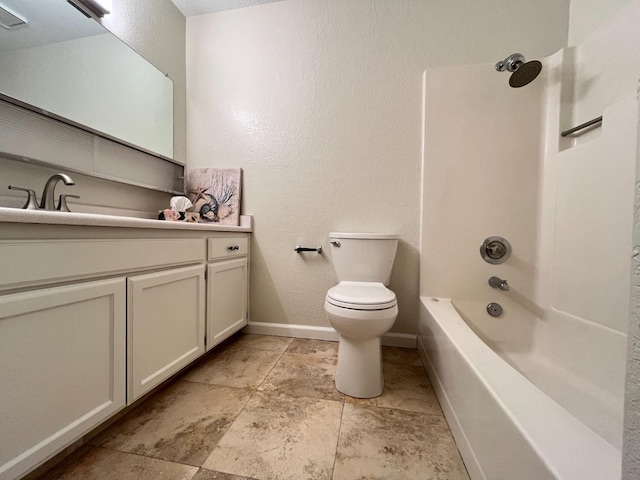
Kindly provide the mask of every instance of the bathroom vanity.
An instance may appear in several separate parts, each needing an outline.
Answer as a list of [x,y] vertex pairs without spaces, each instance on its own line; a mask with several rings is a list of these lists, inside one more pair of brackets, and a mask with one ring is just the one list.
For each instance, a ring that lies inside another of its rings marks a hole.
[[248,269],[251,217],[243,217],[241,226],[218,226],[85,214],[0,209],[0,403],[0,479],[15,479],[65,448],[124,407],[128,406],[245,325],[248,318]]

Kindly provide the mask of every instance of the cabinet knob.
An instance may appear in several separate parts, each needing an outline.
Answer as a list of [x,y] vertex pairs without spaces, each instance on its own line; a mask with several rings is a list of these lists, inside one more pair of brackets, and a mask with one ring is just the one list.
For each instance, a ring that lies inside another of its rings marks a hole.
[[227,247],[228,252],[229,251],[235,251],[239,250],[240,247],[237,245],[231,245]]

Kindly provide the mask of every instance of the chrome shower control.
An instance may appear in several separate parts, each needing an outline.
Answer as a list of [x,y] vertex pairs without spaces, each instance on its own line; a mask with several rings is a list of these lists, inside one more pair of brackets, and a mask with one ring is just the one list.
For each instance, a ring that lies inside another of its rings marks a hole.
[[484,241],[480,248],[480,254],[485,261],[491,264],[500,264],[506,262],[510,256],[512,249],[510,243],[502,237],[496,236],[491,236]]
[[497,303],[492,302],[487,305],[487,311],[490,316],[495,317],[499,317],[503,312],[502,306]]

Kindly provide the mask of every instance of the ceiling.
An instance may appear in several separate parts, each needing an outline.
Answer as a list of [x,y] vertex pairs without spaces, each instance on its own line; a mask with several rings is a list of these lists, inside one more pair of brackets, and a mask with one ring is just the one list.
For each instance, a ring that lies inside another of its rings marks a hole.
[[186,17],[235,9],[243,8],[282,0],[171,0],[182,13]]
[[0,0],[0,6],[25,20],[28,24],[12,29],[7,29],[0,27],[0,52],[4,52],[71,40],[107,32],[105,29],[95,21],[79,13],[76,9],[65,2],[46,0]]

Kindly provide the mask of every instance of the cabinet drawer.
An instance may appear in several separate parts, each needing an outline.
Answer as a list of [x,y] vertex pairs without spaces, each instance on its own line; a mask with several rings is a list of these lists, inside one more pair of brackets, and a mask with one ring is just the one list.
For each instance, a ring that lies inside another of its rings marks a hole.
[[224,236],[226,237],[208,238],[208,259],[209,261],[222,258],[226,258],[247,255],[248,249],[248,236]]
[[165,267],[191,263],[202,262],[204,254],[204,246],[201,239],[132,239],[112,240],[66,240],[0,241],[0,289],[27,287],[42,284],[80,279],[105,275],[111,275],[131,271]]

